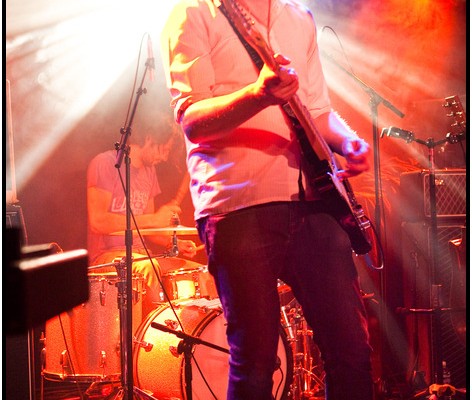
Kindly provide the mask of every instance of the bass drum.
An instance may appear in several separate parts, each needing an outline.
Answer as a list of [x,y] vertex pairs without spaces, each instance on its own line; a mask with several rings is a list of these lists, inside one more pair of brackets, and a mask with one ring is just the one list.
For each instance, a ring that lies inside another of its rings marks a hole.
[[[144,391],[152,393],[154,397],[161,399],[186,399],[185,390],[185,374],[184,355],[175,352],[181,339],[171,333],[164,332],[151,326],[153,322],[173,328],[178,328],[176,313],[183,326],[185,333],[224,348],[228,348],[225,333],[226,321],[223,315],[219,299],[198,299],[172,302],[175,313],[169,304],[162,305],[151,313],[141,325],[136,334],[137,344],[134,350],[134,375],[137,386]],[[229,371],[228,360],[228,354],[201,344],[195,346],[192,361],[192,394],[193,400],[226,399],[227,379]],[[274,373],[274,381],[273,392],[275,399],[286,399],[292,379],[293,371],[293,363],[292,354],[284,332],[281,327],[278,348],[278,357],[280,361],[280,366]],[[195,365],[195,359],[198,364],[199,369]]]

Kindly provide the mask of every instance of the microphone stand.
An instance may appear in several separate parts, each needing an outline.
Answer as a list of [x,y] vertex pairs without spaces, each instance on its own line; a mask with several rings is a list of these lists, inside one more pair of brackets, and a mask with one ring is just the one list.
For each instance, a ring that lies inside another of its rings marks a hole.
[[[345,68],[340,64],[330,55],[323,51],[320,53],[345,73],[355,80],[370,97],[369,103],[370,113],[372,121],[372,143],[374,160],[373,164],[374,180],[374,193],[375,197],[374,208],[374,219],[375,231],[379,233],[379,241],[381,236],[380,233],[381,209],[380,205],[381,201],[380,168],[380,158],[378,126],[378,107],[381,103],[401,118],[403,118],[405,114],[402,112],[386,99],[378,94],[375,90],[364,82],[353,73]],[[385,312],[385,298],[386,288],[385,275],[379,268],[380,278],[380,293],[381,297],[384,301],[380,308],[379,317],[379,324],[383,332],[388,331],[385,323],[386,319]]]
[[[442,364],[442,358],[441,333],[442,329],[440,317],[443,312],[448,312],[465,311],[461,308],[455,309],[442,307],[441,302],[441,291],[442,285],[436,281],[436,270],[438,258],[438,238],[436,192],[436,185],[434,151],[435,147],[446,142],[453,144],[465,139],[465,135],[457,135],[447,134],[445,138],[435,142],[433,138],[428,138],[426,141],[415,138],[413,133],[408,131],[392,127],[383,130],[387,135],[404,139],[408,143],[414,141],[427,147],[428,149],[428,158],[430,214],[431,222],[431,245],[432,249],[430,262],[431,284],[431,308],[427,309],[410,309],[405,311],[408,313],[427,313],[432,315],[432,335],[431,342],[432,352],[431,357],[432,367],[431,378],[433,383],[430,388],[436,384],[443,385]],[[414,397],[418,397],[427,394],[429,388],[419,393]]]
[[370,113],[372,120],[373,146],[374,154],[374,175],[375,197],[375,213],[374,218],[377,232],[380,232],[380,200],[381,196],[380,185],[380,163],[378,125],[378,108],[379,104],[383,104],[389,109],[402,118],[404,117],[404,113],[397,109],[396,107],[383,97],[378,94],[373,88],[364,83],[361,79],[338,63],[334,58],[321,50],[321,54],[329,60],[344,72],[354,79],[370,97],[369,103]]
[[192,375],[191,360],[193,348],[197,344],[201,344],[225,353],[229,355],[229,350],[225,348],[203,340],[197,337],[172,329],[165,325],[154,322],[152,322],[150,327],[169,333],[173,334],[182,340],[179,343],[176,350],[178,354],[184,353],[185,391],[186,395],[185,400],[192,400]]
[[124,157],[125,163],[125,189],[126,209],[125,213],[126,219],[125,239],[126,253],[125,261],[118,270],[118,304],[120,311],[120,334],[121,356],[121,377],[123,400],[132,400],[134,391],[133,374],[133,365],[132,350],[133,346],[132,307],[133,290],[132,283],[132,265],[133,261],[132,256],[133,234],[131,226],[130,179],[130,167],[131,161],[129,156],[130,148],[127,143],[131,132],[131,127],[141,95],[147,93],[147,89],[142,87],[148,71],[152,66],[149,58],[146,62],[146,67],[143,74],[140,86],[137,92],[128,125],[120,129],[121,135],[120,143],[115,143],[115,148],[117,152],[115,167],[120,170]]

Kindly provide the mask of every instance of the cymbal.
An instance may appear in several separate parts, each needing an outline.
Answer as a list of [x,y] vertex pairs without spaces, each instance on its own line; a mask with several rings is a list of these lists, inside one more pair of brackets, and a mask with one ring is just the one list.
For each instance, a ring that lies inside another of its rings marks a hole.
[[[169,272],[180,270],[182,271],[186,270],[190,270],[199,269],[203,268],[205,265],[187,259],[174,257],[162,257],[162,255],[151,255],[151,258],[156,258],[160,268],[162,274]],[[108,263],[101,264],[87,267],[89,271],[106,267],[110,267],[115,266],[116,263],[115,260]],[[142,257],[134,258],[133,262],[141,261],[150,259],[149,257],[143,255]]]
[[[149,236],[154,235],[163,235],[176,233],[182,235],[197,235],[198,233],[196,227],[190,227],[179,225],[175,226],[171,226],[159,228],[143,228],[138,231],[143,235]],[[111,235],[124,235],[125,231],[112,232]],[[133,230],[133,234],[137,234],[137,230]]]
[[198,269],[204,267],[204,264],[202,264],[186,259],[174,257],[167,257],[163,258],[159,258],[158,261],[161,273],[166,275],[166,273],[178,270],[189,270]]
[[[175,232],[182,235],[191,235],[198,234],[197,229],[194,227],[189,227],[181,225],[176,225],[178,226],[170,226],[161,228],[157,228],[143,229],[146,231],[154,232],[169,233],[171,234]],[[144,230],[140,230],[141,232]]]

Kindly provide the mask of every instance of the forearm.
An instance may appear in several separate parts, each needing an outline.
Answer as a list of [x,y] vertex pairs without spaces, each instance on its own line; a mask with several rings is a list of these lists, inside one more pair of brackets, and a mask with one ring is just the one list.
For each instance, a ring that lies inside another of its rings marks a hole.
[[347,138],[352,139],[358,138],[357,134],[343,121],[339,115],[332,111],[321,115],[314,120],[315,126],[318,131],[323,137],[333,151],[341,155],[344,155],[343,144]]
[[225,95],[201,100],[190,105],[186,110],[181,121],[182,128],[188,138],[192,141],[198,142],[218,134],[222,134],[235,128],[261,111],[267,106],[262,100],[254,86],[251,84],[235,92]]
[[[91,226],[92,230],[96,233],[103,234],[111,234],[111,233],[124,231],[126,228],[126,216],[121,214],[108,213],[99,218],[91,221]],[[154,214],[143,214],[134,217],[139,228],[148,228],[153,227]],[[131,223],[131,228],[135,229],[136,227],[132,218]]]
[[183,200],[187,194],[189,190],[190,176],[188,172],[186,172],[184,176],[174,197],[173,196],[172,202],[177,205],[180,206]]
[[146,236],[147,240],[148,240],[153,243],[163,247],[168,247],[172,245],[172,235],[170,234],[164,234],[162,235],[150,235]]

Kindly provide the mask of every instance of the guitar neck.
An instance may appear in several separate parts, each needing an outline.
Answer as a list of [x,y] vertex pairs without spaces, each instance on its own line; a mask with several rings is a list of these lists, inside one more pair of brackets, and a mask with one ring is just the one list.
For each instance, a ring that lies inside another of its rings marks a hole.
[[[222,0],[224,7],[229,14],[229,17],[237,31],[259,55],[262,60],[275,74],[280,75],[281,67],[274,57],[274,52],[257,29],[254,26],[254,22],[246,11],[248,8],[243,0]],[[326,142],[316,129],[312,118],[307,109],[296,94],[287,102],[290,109],[288,113],[291,118],[296,117],[298,123],[303,129],[305,137],[301,140],[307,139],[318,159],[328,161],[330,168],[335,172],[336,166],[331,150]]]
[[316,128],[310,114],[297,95],[294,95],[289,101],[288,103],[290,107],[303,129],[305,134],[318,158],[327,160],[329,162],[332,169],[336,168],[330,148],[324,139],[319,133]]
[[[296,94],[287,102],[291,110],[303,129],[305,134],[318,158],[327,160],[329,162],[332,169],[336,168],[332,155],[332,153],[327,143],[317,130],[311,117],[306,107],[305,107],[297,94]],[[277,74],[280,74],[280,66],[276,61],[273,55],[274,53],[268,44],[260,38],[257,42],[257,51],[263,61],[271,70]]]

